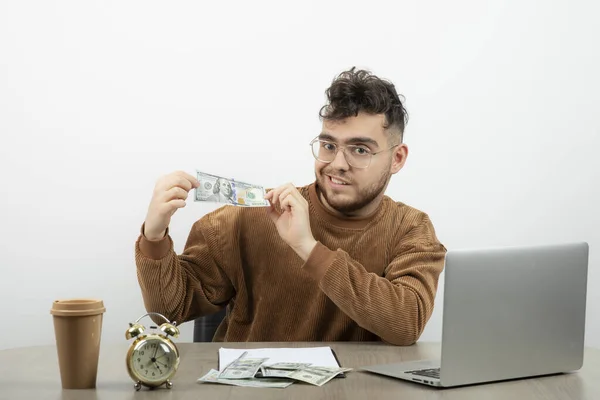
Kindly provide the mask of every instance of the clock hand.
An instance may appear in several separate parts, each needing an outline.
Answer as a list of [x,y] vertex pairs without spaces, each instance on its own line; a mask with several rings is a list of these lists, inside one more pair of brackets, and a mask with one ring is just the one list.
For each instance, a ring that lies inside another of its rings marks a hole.
[[[162,375],[162,372],[156,363],[157,357],[156,359],[156,355],[158,350],[158,345],[155,349],[154,355],[149,359],[148,365],[150,365],[153,363],[161,373]],[[163,354],[163,355],[159,357],[159,358],[165,355],[166,353]]]
[[155,365],[158,370],[161,375],[162,373],[162,372],[160,368],[156,362],[155,361]]

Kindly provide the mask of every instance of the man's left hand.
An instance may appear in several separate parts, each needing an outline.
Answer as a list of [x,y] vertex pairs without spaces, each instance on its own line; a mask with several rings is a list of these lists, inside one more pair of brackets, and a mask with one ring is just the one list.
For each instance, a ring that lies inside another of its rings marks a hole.
[[[281,238],[305,261],[306,261],[317,242],[311,232],[309,218],[308,203],[293,184],[289,183],[272,190],[265,195],[265,199],[269,201],[271,205],[268,210],[268,214],[274,223]],[[278,212],[277,206],[283,210]]]

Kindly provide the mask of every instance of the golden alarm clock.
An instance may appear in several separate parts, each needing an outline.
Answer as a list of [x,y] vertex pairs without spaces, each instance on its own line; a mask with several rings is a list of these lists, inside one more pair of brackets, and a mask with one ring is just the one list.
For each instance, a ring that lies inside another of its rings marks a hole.
[[[156,388],[164,384],[169,390],[173,385],[171,379],[177,371],[180,360],[180,355],[177,346],[169,337],[179,337],[179,332],[175,322],[171,322],[161,314],[150,312],[137,319],[134,323],[130,323],[125,335],[127,340],[136,338],[131,344],[127,353],[126,360],[127,371],[135,383],[134,386],[137,391],[141,389],[142,385],[152,389]],[[150,315],[156,315],[167,321],[158,327],[152,326],[149,328],[158,329],[163,333],[144,333],[145,327],[138,322],[143,318]]]

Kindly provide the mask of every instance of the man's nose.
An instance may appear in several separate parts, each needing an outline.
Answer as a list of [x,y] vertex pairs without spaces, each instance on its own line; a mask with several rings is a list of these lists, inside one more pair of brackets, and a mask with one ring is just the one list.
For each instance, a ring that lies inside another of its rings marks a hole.
[[343,149],[339,149],[336,154],[333,161],[331,163],[332,167],[338,170],[347,170],[349,169],[349,165],[346,159],[345,150]]

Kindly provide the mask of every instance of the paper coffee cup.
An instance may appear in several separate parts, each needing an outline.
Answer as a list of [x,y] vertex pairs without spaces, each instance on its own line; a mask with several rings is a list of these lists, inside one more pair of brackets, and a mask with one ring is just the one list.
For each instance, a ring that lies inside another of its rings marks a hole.
[[73,299],[55,300],[50,312],[53,316],[55,335],[61,380],[63,389],[88,389],[96,387],[97,374],[103,317],[103,313],[106,311],[102,300],[94,299],[77,298]]

